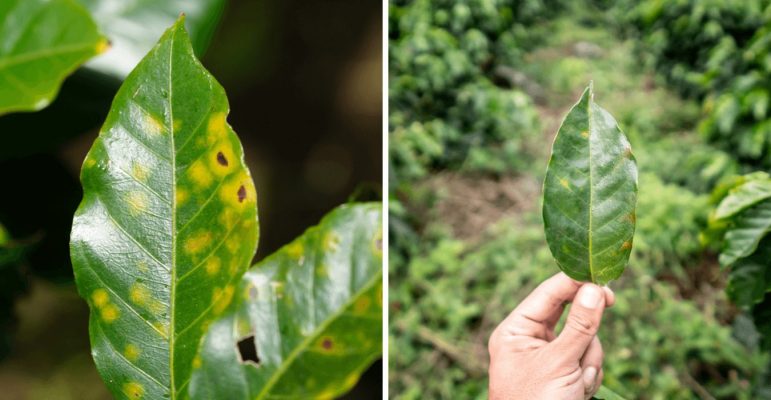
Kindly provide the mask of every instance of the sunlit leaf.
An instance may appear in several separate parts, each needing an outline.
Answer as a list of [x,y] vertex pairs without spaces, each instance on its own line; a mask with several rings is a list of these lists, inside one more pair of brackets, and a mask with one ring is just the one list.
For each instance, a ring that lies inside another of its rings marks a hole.
[[226,121],[229,106],[223,89],[196,59],[181,17],[127,78],[117,94],[103,128],[85,160],[81,176],[85,196],[74,217],[71,239],[71,252],[78,290],[91,306],[89,326],[93,356],[100,374],[116,398],[177,399],[185,396],[196,351],[210,321],[223,312],[235,295],[237,286],[255,251],[258,233],[255,190],[249,173],[244,164],[241,145]]
[[766,199],[771,198],[771,179],[764,179],[750,180],[739,186],[731,190],[727,196],[721,201],[715,213],[714,218],[719,219],[725,219],[733,216],[745,209],[757,203]]
[[380,204],[343,205],[326,216],[319,225],[310,229],[294,241],[255,266],[245,274],[236,292],[236,300],[226,316],[212,324],[201,351],[199,368],[195,371],[190,393],[193,399],[330,399],[350,389],[357,381],[362,370],[381,354],[382,277],[381,220]]
[[594,396],[595,399],[602,400],[625,400],[624,398],[609,389],[604,385],[599,388],[597,392]]
[[724,244],[719,259],[721,265],[726,266],[731,265],[741,258],[746,257],[753,253],[757,248],[759,243],[762,239],[771,229],[771,201],[767,200],[758,203],[736,215],[726,233],[724,239]]
[[41,109],[48,105],[56,95],[63,80],[86,60],[108,48],[107,40],[102,36],[87,11],[72,0],[2,0],[0,4],[0,115],[14,111],[32,111]]
[[88,63],[87,67],[112,76],[122,79],[128,74],[152,47],[167,27],[174,23],[181,13],[185,13],[193,48],[198,56],[203,54],[220,19],[226,0],[77,0],[90,10],[98,24],[111,40],[112,44],[110,51]]
[[636,162],[629,143],[612,116],[593,101],[593,95],[591,86],[584,91],[580,100],[570,111],[563,122],[555,139],[544,183],[543,215],[547,240],[550,249],[560,268],[573,279],[604,284],[620,276],[626,265],[631,251],[636,219],[635,214],[637,191],[637,173]]

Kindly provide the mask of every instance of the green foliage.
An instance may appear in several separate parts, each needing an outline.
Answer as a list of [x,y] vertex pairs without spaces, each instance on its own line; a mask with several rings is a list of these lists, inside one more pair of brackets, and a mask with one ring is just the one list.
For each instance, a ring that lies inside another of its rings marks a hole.
[[42,109],[50,103],[56,95],[63,80],[81,64],[93,56],[107,49],[107,41],[99,32],[96,25],[86,10],[72,0],[5,0],[0,5],[0,115],[14,111],[33,111]]
[[397,182],[405,182],[425,177],[428,172],[439,168],[460,169],[501,173],[526,168],[531,160],[527,155],[527,139],[539,131],[532,104],[528,96],[519,91],[500,86],[493,73],[496,67],[510,65],[521,56],[520,52],[528,37],[525,25],[542,18],[542,12],[558,2],[534,0],[499,0],[487,1],[471,0],[459,2],[417,0],[410,2],[394,2],[390,8],[389,72],[391,177]]
[[[771,178],[766,173],[755,173],[736,180],[735,186],[727,190],[719,187],[722,198],[711,220],[714,230],[723,231],[720,264],[730,268],[729,278],[726,291],[733,302],[751,315],[757,316],[766,312],[762,309],[771,297],[771,227]],[[755,319],[766,348],[771,348],[771,328],[763,319]]]
[[[358,380],[359,375],[382,351],[382,261],[381,204],[343,205],[325,217],[319,225],[308,230],[300,237],[253,267],[246,273],[237,287],[235,304],[223,317],[212,323],[201,349],[201,366],[194,374],[190,389],[191,399],[214,399],[332,398],[349,390]],[[246,361],[239,354],[237,343],[245,338],[254,342],[258,360]]]
[[197,0],[175,1],[135,0],[76,0],[89,10],[98,24],[111,41],[111,47],[108,52],[88,63],[86,67],[99,72],[123,80],[152,47],[167,28],[184,12],[186,19],[186,25],[190,32],[192,46],[199,57],[206,49],[217,25],[225,5],[225,0]]
[[197,346],[205,331],[204,327],[227,307],[234,295],[235,285],[255,253],[258,234],[255,191],[236,135],[225,121],[229,106],[223,89],[195,58],[182,17],[165,34],[120,87],[103,128],[85,160],[81,176],[84,192],[83,200],[75,215],[71,237],[71,252],[78,291],[90,303],[91,315],[89,328],[96,366],[114,396],[121,398],[182,396],[192,372]]
[[631,252],[636,219],[635,212],[637,193],[637,167],[630,145],[614,118],[609,113],[594,102],[591,84],[565,118],[555,139],[544,182],[543,214],[546,239],[560,269],[573,279],[604,284],[621,276]]

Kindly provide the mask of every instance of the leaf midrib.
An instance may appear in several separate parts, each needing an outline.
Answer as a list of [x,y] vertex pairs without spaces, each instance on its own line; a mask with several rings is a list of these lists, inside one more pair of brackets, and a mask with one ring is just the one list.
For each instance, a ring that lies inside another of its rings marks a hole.
[[174,46],[177,29],[172,29],[171,33],[169,53],[168,95],[169,111],[169,116],[167,121],[170,138],[171,156],[171,166],[172,170],[171,177],[172,192],[171,213],[171,238],[172,242],[171,279],[170,307],[169,338],[169,344],[170,392],[171,400],[177,399],[177,394],[175,385],[174,366],[174,345],[176,333],[175,330],[175,307],[177,300],[175,295],[177,283],[176,280],[176,256],[177,252],[176,243],[176,198],[177,194],[176,179],[176,154],[174,137],[173,110],[173,93],[172,89],[173,77],[173,56]]
[[296,358],[309,348],[311,343],[315,342],[326,329],[342,315],[344,314],[346,310],[354,304],[357,299],[377,284],[382,278],[382,268],[379,268],[370,280],[358,291],[354,295],[350,297],[346,303],[319,325],[312,335],[307,336],[290,354],[287,358],[283,360],[280,367],[271,377],[263,388],[258,394],[255,400],[265,399],[271,389],[287,371],[291,366]]
[[587,124],[588,136],[587,140],[588,144],[588,161],[589,171],[588,178],[589,188],[588,217],[588,257],[590,277],[591,281],[595,283],[595,276],[593,262],[593,252],[592,247],[593,235],[593,231],[592,227],[593,223],[593,198],[594,194],[593,175],[592,150],[591,152],[593,135],[592,124],[592,113],[591,106],[593,99],[593,94],[590,87],[589,97],[587,103]]

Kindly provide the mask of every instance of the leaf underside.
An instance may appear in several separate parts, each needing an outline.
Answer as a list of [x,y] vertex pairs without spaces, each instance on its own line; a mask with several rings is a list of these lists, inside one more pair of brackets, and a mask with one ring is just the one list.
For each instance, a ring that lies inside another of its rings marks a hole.
[[108,47],[106,39],[100,34],[95,23],[85,9],[71,0],[3,0],[0,4],[0,115],[15,111],[33,111],[41,109],[48,105],[56,95],[64,78],[75,70],[79,65]]
[[[319,225],[310,229],[297,239],[255,266],[245,274],[236,292],[237,301],[221,319],[213,323],[203,343],[190,391],[192,399],[331,399],[350,389],[357,381],[362,370],[381,354],[382,276],[381,213],[380,204],[343,205],[326,216]],[[252,338],[257,358],[244,360],[236,344]]]
[[112,45],[110,51],[87,63],[86,67],[123,80],[128,74],[152,47],[167,27],[175,22],[181,13],[185,13],[186,21],[194,50],[199,57],[206,48],[220,18],[226,0],[76,0],[91,11],[97,23],[110,38]]
[[631,251],[636,219],[635,212],[637,189],[637,173],[636,162],[629,143],[612,116],[593,101],[592,86],[586,89],[578,103],[571,109],[563,122],[555,139],[544,183],[543,213],[546,237],[549,247],[561,270],[573,279],[603,284],[617,278],[623,272]]
[[235,295],[236,288],[255,251],[258,234],[256,195],[239,140],[226,121],[229,108],[224,90],[195,58],[182,17],[172,26],[124,82],[116,96],[103,128],[86,157],[81,174],[84,196],[74,218],[71,239],[71,253],[78,290],[88,302],[91,310],[89,326],[93,356],[98,370],[114,397],[121,399],[185,399],[198,346],[210,322],[225,310]]

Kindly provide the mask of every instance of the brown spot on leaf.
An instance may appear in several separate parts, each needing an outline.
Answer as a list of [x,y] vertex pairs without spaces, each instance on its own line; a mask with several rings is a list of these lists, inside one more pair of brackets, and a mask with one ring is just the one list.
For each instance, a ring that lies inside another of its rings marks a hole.
[[625,241],[621,246],[621,250],[627,250],[632,248],[632,243],[629,241]]
[[228,161],[224,154],[220,151],[221,152],[218,152],[216,156],[217,160],[218,163],[223,166],[228,166]]
[[242,185],[241,185],[238,190],[237,194],[239,203],[243,202],[245,200],[247,193],[246,195],[246,190],[244,186]]
[[326,350],[331,350],[333,346],[333,342],[331,338],[326,337],[324,338],[323,338],[321,343],[322,347]]

